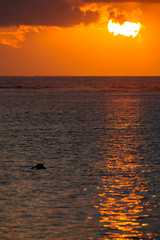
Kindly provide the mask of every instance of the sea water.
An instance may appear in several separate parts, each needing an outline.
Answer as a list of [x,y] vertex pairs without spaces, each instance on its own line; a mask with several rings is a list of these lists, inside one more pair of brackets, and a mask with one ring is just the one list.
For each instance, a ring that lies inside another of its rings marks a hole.
[[[0,77],[0,239],[5,240],[41,239],[48,240],[68,240],[147,239],[160,239],[160,111],[160,77]],[[31,169],[38,163],[43,163],[46,169],[41,170]]]

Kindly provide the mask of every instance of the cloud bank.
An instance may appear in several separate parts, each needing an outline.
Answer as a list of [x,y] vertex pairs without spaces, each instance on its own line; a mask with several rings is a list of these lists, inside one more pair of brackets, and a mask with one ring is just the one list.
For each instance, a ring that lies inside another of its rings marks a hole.
[[90,23],[98,20],[99,14],[97,11],[95,12],[92,11],[82,12],[78,6],[76,2],[67,2],[63,0],[6,0],[4,1],[0,0],[0,27],[4,27],[12,25],[20,26],[21,25],[48,26],[54,26],[65,27],[72,26],[78,24],[82,22],[85,24],[89,24]]
[[160,3],[160,0],[113,0],[54,0],[0,0],[0,27],[10,26],[13,25],[18,26],[23,25],[46,26],[50,26],[67,27],[82,23],[87,24],[98,21],[99,16],[99,12],[95,11],[89,10],[85,12],[81,11],[80,6],[81,6],[87,3],[101,3],[105,4],[118,3],[130,2],[151,3]]

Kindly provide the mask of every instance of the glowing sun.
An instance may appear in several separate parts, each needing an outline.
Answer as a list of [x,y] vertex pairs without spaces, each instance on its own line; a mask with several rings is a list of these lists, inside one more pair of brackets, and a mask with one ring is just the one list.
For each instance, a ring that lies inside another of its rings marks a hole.
[[134,39],[138,34],[140,30],[141,26],[142,25],[138,22],[139,23],[129,22],[127,21],[122,24],[113,22],[113,20],[111,19],[108,24],[108,28],[109,32],[114,34],[114,36],[121,35],[129,37],[132,36]]

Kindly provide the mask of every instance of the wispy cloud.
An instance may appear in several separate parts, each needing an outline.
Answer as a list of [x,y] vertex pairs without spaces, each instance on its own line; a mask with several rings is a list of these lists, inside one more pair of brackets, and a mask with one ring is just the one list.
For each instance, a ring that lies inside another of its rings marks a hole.
[[122,24],[126,21],[130,21],[137,22],[139,21],[142,14],[142,11],[138,8],[132,11],[133,12],[122,11],[122,12],[115,8],[114,8],[110,10],[109,13],[109,19],[111,19],[115,21],[116,22],[120,22],[118,23]]
[[25,41],[26,37],[26,35],[30,33],[30,32],[34,32],[38,33],[44,28],[39,26],[38,27],[32,26],[26,26],[22,25],[18,27],[16,31],[11,32],[5,31],[7,32],[3,31],[5,32],[0,32],[0,44],[7,45],[15,48],[19,48],[21,47],[23,42]]

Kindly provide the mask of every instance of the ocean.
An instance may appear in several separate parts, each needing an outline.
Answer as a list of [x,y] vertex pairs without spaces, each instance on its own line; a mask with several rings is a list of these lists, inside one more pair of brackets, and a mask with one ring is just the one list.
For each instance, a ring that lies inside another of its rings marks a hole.
[[[111,240],[146,239],[156,240],[160,239],[160,77],[0,77],[0,240],[22,240],[26,239],[37,240]],[[31,168],[41,162],[47,168],[40,170]]]

